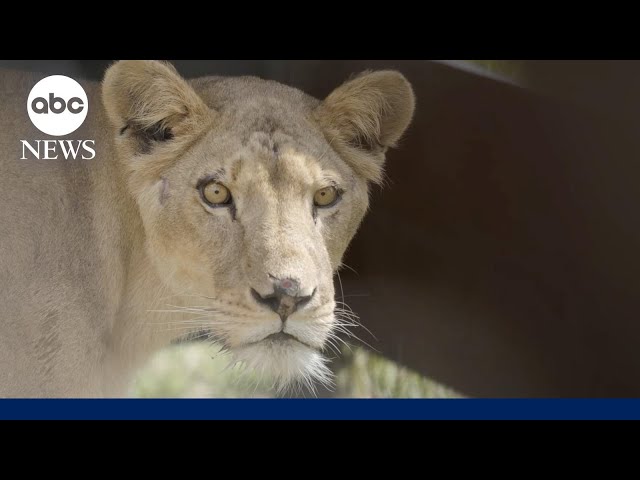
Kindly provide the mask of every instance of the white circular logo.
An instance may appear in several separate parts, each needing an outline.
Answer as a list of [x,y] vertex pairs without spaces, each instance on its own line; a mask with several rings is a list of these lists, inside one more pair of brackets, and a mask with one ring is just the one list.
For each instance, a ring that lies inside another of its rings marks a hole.
[[40,80],[32,89],[28,97],[27,106],[29,117],[34,125],[43,133],[54,136],[62,136],[70,134],[81,126],[87,116],[88,108],[88,98],[83,88],[77,81],[62,75],[53,75]]

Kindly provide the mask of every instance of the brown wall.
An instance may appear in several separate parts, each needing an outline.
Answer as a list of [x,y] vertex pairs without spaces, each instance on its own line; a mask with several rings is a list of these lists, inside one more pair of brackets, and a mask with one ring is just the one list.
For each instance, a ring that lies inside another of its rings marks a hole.
[[376,194],[373,208],[346,261],[360,273],[343,272],[346,293],[367,294],[346,299],[380,340],[376,344],[382,352],[472,396],[636,396],[640,391],[639,254],[640,138],[625,117],[600,113],[543,98],[530,92],[434,65],[410,62],[400,65],[415,86],[419,103],[417,118],[401,149],[389,156],[390,187]]

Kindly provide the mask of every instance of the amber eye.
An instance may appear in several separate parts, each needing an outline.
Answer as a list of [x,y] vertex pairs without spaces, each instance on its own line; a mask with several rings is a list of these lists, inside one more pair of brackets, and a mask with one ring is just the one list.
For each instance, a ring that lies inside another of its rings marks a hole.
[[336,203],[339,198],[339,194],[337,188],[333,186],[329,186],[321,189],[316,192],[314,196],[314,205],[317,207],[323,208],[329,207]]
[[226,205],[231,203],[231,194],[229,190],[224,185],[215,182],[211,182],[201,187],[202,195],[205,201],[212,206],[221,206]]

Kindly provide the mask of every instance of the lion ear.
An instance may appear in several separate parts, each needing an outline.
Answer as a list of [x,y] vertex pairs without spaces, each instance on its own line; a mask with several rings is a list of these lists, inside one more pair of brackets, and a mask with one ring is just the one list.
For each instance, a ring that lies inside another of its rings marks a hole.
[[384,154],[387,148],[395,146],[411,122],[415,107],[415,97],[411,85],[403,75],[396,71],[377,71],[363,73],[334,90],[317,108],[315,112],[316,118],[330,138],[350,149],[345,155],[345,159],[370,180],[380,181],[384,159]]
[[156,61],[132,61],[128,60],[115,63],[106,71],[102,86],[102,98],[108,117],[125,143],[131,148],[133,154],[149,154],[161,143],[181,144],[190,140],[208,125],[212,112],[191,87],[170,64]]

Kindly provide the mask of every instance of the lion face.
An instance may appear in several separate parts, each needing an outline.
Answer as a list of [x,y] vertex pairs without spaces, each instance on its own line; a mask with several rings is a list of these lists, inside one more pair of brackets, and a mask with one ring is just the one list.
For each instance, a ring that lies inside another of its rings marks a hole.
[[322,352],[336,329],[333,276],[368,207],[368,184],[381,178],[385,149],[396,141],[408,125],[413,111],[413,94],[405,78],[394,72],[380,72],[362,76],[340,87],[322,103],[284,85],[252,78],[232,79],[199,79],[189,86],[170,66],[156,62],[120,62],[111,67],[104,80],[103,93],[106,110],[115,126],[117,150],[144,225],[147,252],[165,287],[190,308],[186,321],[211,331],[211,336],[235,354],[238,360],[273,377],[281,387],[300,380],[329,380]]
[[149,197],[156,200],[156,207],[142,210],[149,240],[148,248],[158,270],[174,292],[186,291],[201,297],[199,304],[211,309],[210,326],[213,336],[245,361],[281,377],[298,371],[316,375],[324,371],[319,355],[334,325],[334,297],[333,274],[367,207],[367,183],[333,153],[323,137],[310,126],[280,124],[273,132],[249,127],[241,131],[233,125],[246,125],[250,122],[240,117],[246,114],[234,109],[211,130],[162,174],[162,178],[150,188]]

